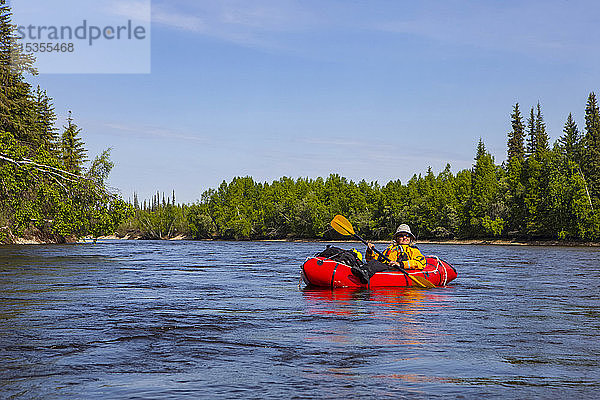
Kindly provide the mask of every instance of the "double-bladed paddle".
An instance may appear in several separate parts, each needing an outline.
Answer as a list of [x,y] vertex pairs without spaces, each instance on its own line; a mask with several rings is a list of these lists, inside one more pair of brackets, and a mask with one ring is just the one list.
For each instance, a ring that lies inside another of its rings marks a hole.
[[[336,215],[330,223],[333,229],[339,233],[345,236],[353,236],[357,239],[363,243],[368,246],[368,243],[354,232],[354,230],[351,224],[344,216],[340,215]],[[423,277],[410,275],[407,271],[402,268],[401,266],[396,267],[404,274],[419,286],[424,287],[431,288],[436,286]],[[377,249],[373,248],[374,251],[381,257],[389,263],[391,263],[391,260]]]

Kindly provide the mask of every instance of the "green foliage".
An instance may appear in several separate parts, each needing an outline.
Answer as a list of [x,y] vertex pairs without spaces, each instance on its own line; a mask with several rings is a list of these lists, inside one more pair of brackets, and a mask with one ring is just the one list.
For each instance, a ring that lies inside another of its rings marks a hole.
[[71,111],[69,111],[66,127],[64,125],[64,131],[61,137],[60,147],[61,159],[66,170],[76,174],[80,174],[82,170],[84,162],[87,161],[86,156],[86,152],[83,141],[79,136],[81,129],[74,123],[71,115]]
[[[214,225],[206,207],[201,204],[194,204],[189,206],[187,210],[186,218],[189,225],[189,234],[194,239],[209,239],[213,237]],[[180,230],[179,234],[184,234]]]
[[[550,149],[539,103],[536,111],[532,107],[528,125],[528,144],[526,153],[520,136],[523,130],[517,104],[511,116],[513,147],[512,155],[503,166],[497,166],[481,139],[478,143],[473,170],[463,170],[453,175],[449,164],[436,176],[430,167],[424,176],[415,175],[405,184],[395,179],[384,185],[362,181],[356,183],[336,174],[317,179],[283,177],[270,183],[257,183],[250,177],[237,177],[203,193],[199,202],[188,206],[160,203],[160,195],[153,196],[151,208],[141,207],[135,195],[136,213],[125,225],[142,236],[155,238],[185,235],[197,239],[232,239],[236,240],[301,238],[314,239],[333,239],[340,238],[328,225],[333,216],[341,213],[349,218],[360,235],[369,239],[389,239],[400,223],[409,223],[420,238],[539,238],[569,240],[596,240],[600,239],[599,199],[591,194],[586,181],[590,178],[577,163],[577,154],[591,154],[586,144],[593,142],[580,139],[571,115],[567,120],[564,136]],[[593,121],[593,102],[588,120]]]
[[10,22],[10,9],[2,2],[0,6],[0,219],[0,241],[5,242],[13,240],[15,236],[26,235],[53,241],[63,241],[67,238],[88,235],[96,236],[113,233],[122,220],[130,213],[130,206],[108,191],[104,183],[112,166],[108,150],[94,160],[89,169],[85,170],[85,147],[79,135],[80,129],[73,123],[69,113],[68,125],[59,141],[55,125],[56,117],[51,98],[39,86],[34,91],[25,80],[24,73],[35,73],[32,56],[21,53],[16,45],[14,29]]
[[540,236],[542,229],[541,222],[538,216],[542,196],[541,189],[541,180],[542,164],[534,157],[530,157],[526,162],[523,171],[523,180],[525,188],[524,201],[526,209],[525,218],[525,232],[527,236],[536,237]]
[[10,8],[3,1],[0,5],[0,131],[10,132],[15,139],[34,147],[34,142],[37,135],[33,128],[34,116],[33,109],[34,105],[31,101],[31,87],[25,80],[23,75],[26,71],[35,75],[36,71],[33,67],[34,58],[30,55],[21,53],[17,45],[14,27],[11,23],[11,13]]
[[585,119],[586,123],[585,127],[584,146],[583,152],[585,161],[581,165],[583,171],[585,175],[591,196],[597,201],[600,199],[600,112],[595,93],[591,92],[588,98],[585,113]]
[[484,216],[481,221],[481,225],[484,231],[490,236],[497,237],[501,236],[504,229],[505,221],[501,218],[497,218],[493,220],[489,216]]
[[506,216],[506,230],[507,235],[512,237],[524,234],[526,214],[525,197],[526,186],[522,178],[524,161],[517,159],[512,159],[505,167],[506,172],[505,177],[501,182],[501,190],[506,206],[509,211]]
[[499,189],[498,178],[496,174],[496,169],[493,158],[486,150],[482,140],[480,140],[478,146],[472,176],[471,194],[469,211],[470,219],[470,236],[480,237],[483,236],[499,236],[502,231],[498,231],[498,227],[502,228],[505,223],[496,223],[499,219],[499,211],[496,203]]
[[537,112],[535,120],[535,144],[534,151],[537,155],[541,155],[549,150],[549,138],[546,129],[546,127],[541,110],[541,106],[539,102],[537,104]]
[[583,156],[583,144],[581,135],[571,113],[570,112],[563,128],[564,135],[559,138],[556,146],[556,150],[568,159],[574,162],[578,165],[581,165],[581,161]]
[[45,90],[44,91],[38,86],[34,93],[33,102],[34,121],[33,132],[37,135],[34,140],[37,145],[50,152],[54,155],[56,155],[58,151],[57,146],[58,141],[55,123],[57,118],[56,117],[52,100],[47,94]]
[[160,193],[157,192],[147,206],[140,208],[139,203],[137,205],[128,205],[129,209],[132,210],[118,228],[118,234],[122,236],[130,235],[144,239],[165,239],[174,237],[178,235],[192,236],[193,238],[200,239],[205,238],[204,232],[200,230],[199,222],[202,218],[202,210],[197,206],[175,205],[170,198],[165,199],[164,194],[162,204]]
[[511,120],[512,130],[508,134],[508,140],[507,144],[508,150],[508,162],[519,161],[523,161],[525,156],[525,147],[524,143],[525,133],[522,118],[519,107],[519,103],[516,103],[513,109],[513,113],[511,114],[512,122]]

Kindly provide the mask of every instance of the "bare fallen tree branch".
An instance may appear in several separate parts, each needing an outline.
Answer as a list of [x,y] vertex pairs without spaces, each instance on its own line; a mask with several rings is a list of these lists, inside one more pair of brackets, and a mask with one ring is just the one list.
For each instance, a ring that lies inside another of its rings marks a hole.
[[[23,165],[31,165],[39,169],[41,168],[56,171],[55,173],[58,173],[73,177],[73,178],[84,179],[89,180],[89,178],[76,174],[70,172],[62,169],[43,164],[40,164],[28,159],[24,158],[21,160],[16,160],[7,156],[4,154],[0,153],[0,159],[13,163],[20,166]],[[63,176],[66,180],[70,180],[69,179]],[[76,182],[72,180],[71,181]]]
[[98,195],[105,195],[112,199],[118,197],[117,195],[112,193],[103,186],[98,184],[94,179],[58,168],[43,164],[38,163],[26,158],[19,160],[17,160],[4,154],[0,153],[0,160],[2,160],[17,165],[18,167],[31,166],[37,171],[46,174],[56,182],[68,193],[69,193],[67,189],[58,179],[59,178],[65,181],[76,183],[82,181],[86,181],[92,184],[94,189]]

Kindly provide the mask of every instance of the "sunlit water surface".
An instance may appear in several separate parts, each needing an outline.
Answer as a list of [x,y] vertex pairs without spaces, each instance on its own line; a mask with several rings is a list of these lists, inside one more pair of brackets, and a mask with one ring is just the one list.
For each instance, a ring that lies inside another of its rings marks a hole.
[[0,247],[0,398],[338,398],[567,398],[597,398],[600,387],[600,248],[439,245],[421,245],[424,254],[435,254],[455,265],[460,277],[449,286],[430,290],[403,288],[366,291],[330,290],[308,290],[298,283],[300,266],[306,257],[324,248],[323,243],[251,242],[185,242],[117,241],[79,245]]

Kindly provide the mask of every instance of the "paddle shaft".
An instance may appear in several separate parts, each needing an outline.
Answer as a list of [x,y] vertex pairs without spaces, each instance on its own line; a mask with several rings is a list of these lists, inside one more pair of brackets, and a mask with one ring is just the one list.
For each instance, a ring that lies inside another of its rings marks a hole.
[[[374,251],[381,257],[389,263],[391,263],[391,260],[377,249],[373,247],[372,250]],[[358,235],[355,233],[351,234],[357,239],[363,243],[368,247],[368,243]],[[399,266],[394,266],[397,268],[404,274],[410,278],[412,279],[412,277],[403,268]]]
[[[370,248],[375,252],[381,257],[388,262],[391,263],[391,260],[377,249],[373,247],[374,248]],[[353,236],[363,243],[368,247],[368,243],[366,241],[356,234],[353,234]]]

